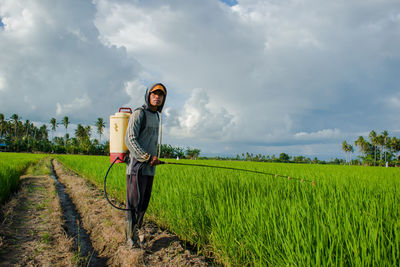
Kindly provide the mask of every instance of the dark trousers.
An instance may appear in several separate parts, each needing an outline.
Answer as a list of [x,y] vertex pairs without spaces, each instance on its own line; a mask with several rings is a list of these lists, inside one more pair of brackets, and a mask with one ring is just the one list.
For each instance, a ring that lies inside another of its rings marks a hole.
[[127,220],[129,224],[132,228],[138,223],[140,228],[143,218],[144,214],[146,211],[150,200],[153,182],[154,176],[142,175],[140,169],[136,175],[127,175],[127,208],[132,210],[127,211]]

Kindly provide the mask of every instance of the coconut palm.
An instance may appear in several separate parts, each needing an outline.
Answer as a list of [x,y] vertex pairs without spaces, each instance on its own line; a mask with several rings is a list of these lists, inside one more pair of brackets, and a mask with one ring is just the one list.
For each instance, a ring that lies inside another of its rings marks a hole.
[[396,154],[395,156],[397,161],[398,159],[399,161],[399,156],[398,154],[400,150],[400,139],[396,138],[397,137],[392,137],[390,141],[390,148],[392,152]]
[[[70,122],[69,123],[69,118],[66,116],[65,116],[62,121],[62,125],[63,124],[65,128],[66,134],[67,135],[67,129]],[[67,137],[65,139],[65,145],[64,143],[65,147],[67,142]]]
[[99,139],[99,143],[101,143],[101,136],[103,133],[104,127],[105,129],[105,124],[102,118],[98,118],[96,124],[97,129],[97,133],[98,133],[100,137]]
[[354,151],[354,149],[352,145],[348,144],[347,149],[347,150],[349,153],[349,164],[351,164],[352,160],[352,156],[351,156]]
[[345,141],[343,141],[342,144],[342,150],[345,152],[346,162],[348,162],[348,155],[347,157],[348,153],[347,155],[348,151],[348,143]]
[[364,154],[364,150],[365,142],[366,142],[363,136],[359,136],[357,140],[354,143],[354,144],[357,148],[357,145],[360,149],[360,153],[361,152],[363,156]]
[[85,132],[85,128],[80,124],[78,124],[76,129],[75,130],[75,136],[81,143],[84,138],[86,134]]
[[5,119],[4,114],[0,113],[0,140],[3,136],[3,130],[4,126],[3,126],[5,123]]
[[17,136],[17,129],[19,118],[20,117],[16,114],[14,114],[11,116],[11,120],[13,120],[14,124],[14,135],[16,139]]
[[57,123],[55,118],[51,118],[50,122],[51,126],[52,134],[52,139],[54,139],[54,132],[55,132],[57,127]]
[[369,134],[369,138],[371,142],[371,143],[374,147],[374,165],[376,165],[376,161],[377,139],[377,135],[375,131],[373,129]]
[[89,140],[90,139],[91,133],[91,127],[92,126],[88,125],[84,128],[85,134],[85,138],[86,136]]
[[378,136],[377,134],[376,141],[376,145],[380,147],[379,149],[380,155],[380,161],[382,161],[383,152],[384,140],[384,139],[383,135],[379,134]]
[[46,140],[48,137],[48,132],[47,127],[45,124],[41,126],[39,130],[39,132],[41,136],[42,140]]
[[384,159],[386,163],[386,154],[384,148],[386,148],[386,146],[388,139],[387,141],[388,137],[388,133],[385,129],[385,131],[383,131],[381,135],[382,135],[383,139],[383,145],[381,147],[384,154]]

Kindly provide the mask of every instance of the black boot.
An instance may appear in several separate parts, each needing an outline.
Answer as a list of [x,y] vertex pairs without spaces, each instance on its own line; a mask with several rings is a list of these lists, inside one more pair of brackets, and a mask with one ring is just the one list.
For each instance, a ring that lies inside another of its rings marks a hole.
[[128,220],[126,224],[126,235],[127,243],[128,247],[133,248],[139,248],[139,242],[138,233],[137,224],[133,224],[133,222],[129,220]]
[[138,216],[137,222],[138,228],[139,229],[142,227],[143,221],[144,216],[145,212],[140,212]]

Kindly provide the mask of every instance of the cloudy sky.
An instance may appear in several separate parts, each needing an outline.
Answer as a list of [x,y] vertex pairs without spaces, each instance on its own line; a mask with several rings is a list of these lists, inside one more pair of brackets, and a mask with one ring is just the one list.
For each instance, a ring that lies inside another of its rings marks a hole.
[[[0,0],[0,112],[9,117],[14,113],[39,124],[49,122],[52,117],[60,120],[67,115],[73,124],[93,125],[99,116],[106,120],[122,106],[136,107],[142,104],[145,88],[155,82],[164,82],[169,92],[164,112],[163,143],[201,148],[202,155],[232,155],[248,152],[270,155],[285,152],[292,156],[302,155],[324,159],[344,156],[340,146],[343,139],[351,143],[360,135],[366,137],[371,129],[380,132],[386,129],[391,136],[400,136],[400,0],[341,0],[331,1],[309,0],[173,0],[169,1],[161,0]],[[60,125],[58,135],[65,131]]]

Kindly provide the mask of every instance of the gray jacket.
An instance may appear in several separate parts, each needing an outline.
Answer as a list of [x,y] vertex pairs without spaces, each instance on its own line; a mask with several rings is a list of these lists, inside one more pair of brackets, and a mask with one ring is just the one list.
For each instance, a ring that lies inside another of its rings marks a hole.
[[[145,96],[145,103],[140,109],[136,109],[132,114],[129,119],[128,125],[125,137],[125,142],[129,151],[129,159],[127,163],[127,168],[126,173],[130,175],[133,171],[133,165],[138,161],[144,163],[143,167],[141,169],[143,175],[155,176],[155,167],[148,164],[151,157],[157,155],[157,151],[159,127],[159,116],[157,113],[162,111],[166,98],[165,96],[162,104],[157,111],[152,111],[150,108],[149,98],[151,89],[158,84],[155,84],[147,88]],[[146,126],[141,126],[143,122]],[[165,86],[161,84],[166,89]]]

